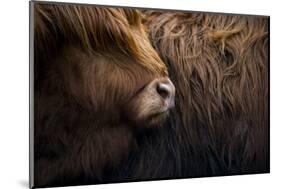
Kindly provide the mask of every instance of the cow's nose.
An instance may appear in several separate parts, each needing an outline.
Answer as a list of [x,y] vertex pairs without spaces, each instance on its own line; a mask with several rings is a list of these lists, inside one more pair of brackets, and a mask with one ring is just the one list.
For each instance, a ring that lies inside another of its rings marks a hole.
[[175,103],[174,104],[175,92],[175,88],[172,82],[168,78],[164,78],[164,79],[159,80],[156,85],[156,90],[159,95],[163,98],[168,107],[169,108],[170,108],[174,107]]

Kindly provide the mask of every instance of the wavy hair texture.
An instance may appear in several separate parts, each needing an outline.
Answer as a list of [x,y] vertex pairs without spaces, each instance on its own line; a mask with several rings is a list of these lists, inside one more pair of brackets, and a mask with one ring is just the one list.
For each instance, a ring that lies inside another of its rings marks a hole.
[[67,5],[45,4],[35,3],[35,29],[35,59],[39,62],[48,61],[49,58],[55,56],[63,46],[70,45],[76,45],[89,54],[106,52],[110,52],[114,47],[126,54],[133,57],[136,60],[145,68],[152,71],[167,74],[166,70],[164,66],[155,63],[162,62],[157,54],[151,50],[149,40],[146,40],[146,34],[143,26],[141,22],[141,15],[138,11],[133,9],[111,8],[84,6]]
[[[78,5],[61,5],[36,3],[34,7],[35,87],[35,180],[37,186],[55,186],[158,179],[224,175],[269,172],[268,82],[269,48],[268,18],[260,16],[245,16],[204,13],[188,13],[176,11],[140,11],[124,8],[109,8]],[[154,78],[169,76],[176,88],[175,107],[164,124],[153,128],[132,128],[125,116],[118,114],[130,108],[121,106]],[[90,108],[87,103],[92,100],[101,105],[96,109]]]
[[[34,186],[58,186],[109,182],[116,178],[107,176],[107,172],[113,172],[135,144],[134,129],[138,124],[135,117],[131,116],[130,120],[125,116],[130,113],[127,107],[133,108],[143,101],[149,91],[145,86],[157,78],[168,77],[167,68],[153,48],[141,22],[141,13],[136,10],[85,6],[81,5],[55,4],[48,4],[38,2],[34,4],[34,120]],[[141,121],[145,122],[149,118],[144,117]],[[155,98],[161,98],[155,91]],[[135,110],[134,115],[137,116],[139,112]],[[145,113],[149,116],[149,108]],[[154,102],[150,95],[150,101]]]
[[143,11],[145,17],[144,22],[147,26],[151,42],[168,68],[170,77],[176,88],[176,107],[169,119],[162,128],[145,133],[139,143],[139,148],[132,153],[123,172],[127,172],[129,180],[209,176],[269,172],[269,166],[268,84],[269,48],[268,17],[258,16],[246,16],[205,13],[189,13],[169,11]]

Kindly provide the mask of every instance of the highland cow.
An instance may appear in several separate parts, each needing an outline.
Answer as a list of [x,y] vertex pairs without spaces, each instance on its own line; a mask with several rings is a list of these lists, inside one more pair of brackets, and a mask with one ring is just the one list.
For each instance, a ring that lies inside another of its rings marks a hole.
[[177,89],[175,100],[175,106],[164,126],[160,128],[148,130],[144,133],[126,162],[122,167],[119,174],[129,180],[142,180],[195,177],[269,172],[269,146],[268,83],[269,49],[268,17],[262,16],[251,16],[225,15],[209,13],[192,13],[168,11],[143,11],[145,17],[144,22],[148,28],[151,42],[168,68],[171,80]]
[[78,5],[59,5],[34,3],[34,99],[35,116],[34,125],[34,186],[56,186],[107,182],[112,181],[106,172],[113,173],[127,156],[131,149],[136,143],[138,131],[144,128],[158,127],[165,119],[174,103],[175,88],[169,79],[167,69],[150,43],[141,21],[141,15],[137,10],[127,9],[93,7]]
[[209,13],[194,13],[167,11],[140,11],[128,8],[110,8],[81,5],[67,5],[45,4],[37,2],[34,6],[34,165],[35,186],[56,186],[146,180],[240,174],[269,172],[268,77],[268,38],[268,17],[256,16],[225,15]]

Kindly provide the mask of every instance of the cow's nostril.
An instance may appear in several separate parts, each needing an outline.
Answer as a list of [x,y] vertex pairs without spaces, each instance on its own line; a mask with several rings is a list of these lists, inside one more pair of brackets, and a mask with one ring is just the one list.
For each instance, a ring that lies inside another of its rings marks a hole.
[[159,95],[160,96],[162,97],[165,102],[165,103],[167,106],[167,108],[171,108],[174,107],[175,103],[174,102],[175,92],[175,88],[173,84],[169,79],[165,78],[157,81],[156,90]]
[[153,90],[153,94],[157,95],[162,102],[164,102],[163,106],[164,110],[166,108],[168,109],[174,107],[175,103],[174,101],[175,97],[175,87],[171,81],[167,78],[159,78],[161,79],[156,79],[149,84],[147,88]]
[[156,91],[157,89],[157,92],[162,98],[166,100],[168,97],[169,99],[170,94],[170,90],[168,84],[160,83],[158,83],[157,86]]

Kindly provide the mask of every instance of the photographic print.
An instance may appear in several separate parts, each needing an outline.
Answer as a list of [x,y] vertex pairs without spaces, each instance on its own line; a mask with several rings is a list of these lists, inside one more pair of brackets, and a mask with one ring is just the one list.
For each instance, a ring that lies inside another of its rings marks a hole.
[[264,173],[269,173],[269,16],[229,14],[157,9],[107,6],[86,4],[57,3],[30,1],[30,187],[48,187],[158,180]]

